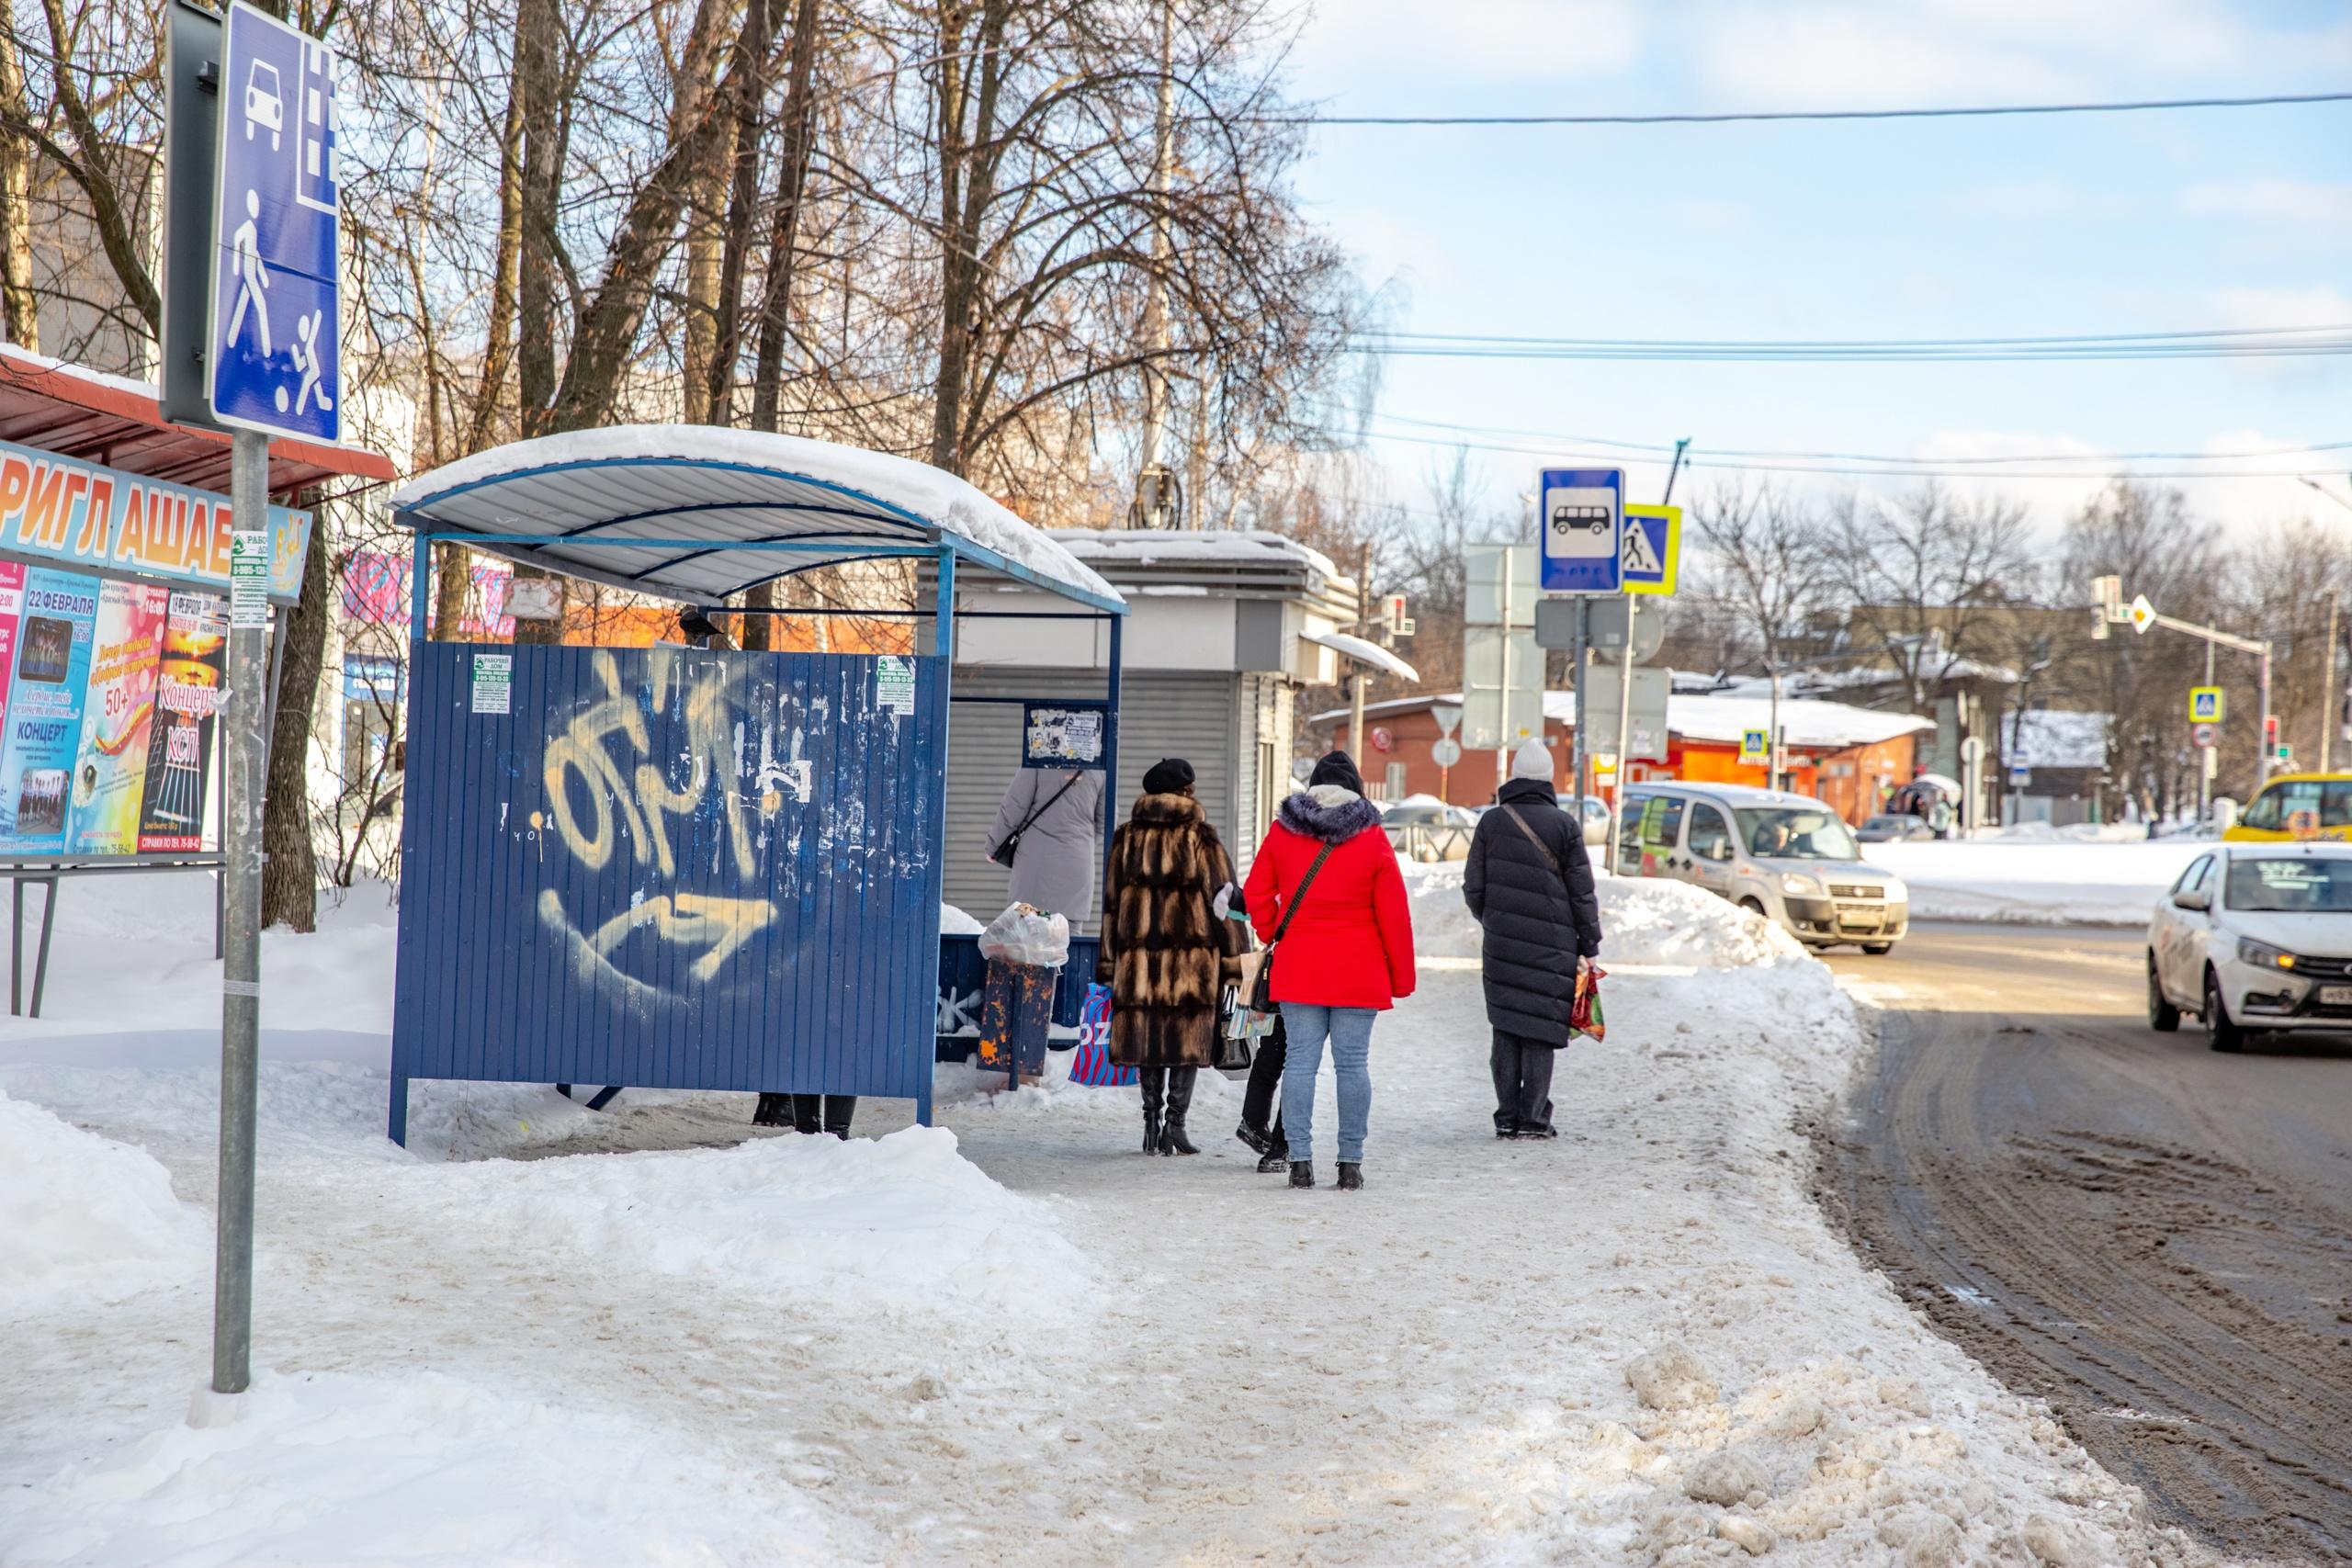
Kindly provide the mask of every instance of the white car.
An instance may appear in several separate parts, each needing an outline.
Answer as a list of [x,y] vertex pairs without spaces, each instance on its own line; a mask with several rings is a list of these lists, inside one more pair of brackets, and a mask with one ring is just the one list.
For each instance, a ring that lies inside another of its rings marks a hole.
[[2177,1030],[2184,1013],[2201,1018],[2212,1050],[2237,1052],[2252,1032],[2317,1029],[2352,1030],[2352,842],[2222,843],[2193,861],[2152,914],[2148,954],[2148,1009],[2151,1026],[2161,1032]]

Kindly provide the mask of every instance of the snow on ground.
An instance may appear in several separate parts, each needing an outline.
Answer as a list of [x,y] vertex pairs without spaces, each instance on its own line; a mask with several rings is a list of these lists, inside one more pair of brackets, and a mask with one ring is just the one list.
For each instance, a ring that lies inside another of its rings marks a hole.
[[2211,841],[2187,838],[2119,840],[2064,837],[2064,829],[2029,836],[2012,829],[2006,837],[1863,845],[1866,859],[1900,875],[1910,887],[1913,918],[2034,923],[2144,925],[2155,902],[2196,855],[2211,848]]
[[[154,967],[51,987],[52,1018],[0,1031],[0,1114],[40,1107],[51,1202],[166,1238],[107,1291],[0,1294],[12,1375],[0,1408],[0,1561],[12,1564],[849,1562],[1689,1563],[1747,1549],[1795,1563],[2184,1561],[2039,1408],[2006,1393],[1866,1273],[1805,1197],[1802,1118],[1825,1107],[1863,1055],[1862,1026],[1827,973],[1727,906],[1679,883],[1607,883],[1611,1035],[1560,1058],[1556,1143],[1495,1142],[1476,961],[1431,953],[1420,992],[1378,1026],[1368,1190],[1312,1190],[1294,1193],[1229,1137],[1239,1086],[1204,1074],[1192,1122],[1200,1158],[1140,1156],[1135,1092],[1048,1084],[991,1098],[968,1071],[942,1069],[944,1131],[907,1131],[903,1104],[865,1106],[854,1144],[752,1133],[748,1096],[630,1093],[594,1114],[535,1086],[420,1085],[411,1151],[381,1139],[389,931],[271,937],[266,985],[307,964],[318,1002],[307,1014],[266,1008],[255,1388],[233,1425],[188,1427],[189,1398],[209,1366],[209,1270],[184,1222],[209,1208],[217,970],[172,889],[71,887],[60,925],[78,942],[141,926]],[[1446,871],[1416,879],[1428,945],[1445,946]],[[77,1255],[51,1239],[28,1255],[51,1285]],[[16,1262],[25,1217],[0,1198],[0,1248]]]

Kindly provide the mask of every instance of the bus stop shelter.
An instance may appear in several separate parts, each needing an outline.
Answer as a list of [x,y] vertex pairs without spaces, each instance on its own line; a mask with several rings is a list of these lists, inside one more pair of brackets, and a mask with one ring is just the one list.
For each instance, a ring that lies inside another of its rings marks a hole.
[[[482,453],[420,478],[394,497],[395,518],[414,534],[410,712],[389,1132],[405,1142],[409,1081],[423,1078],[897,1096],[931,1120],[943,857],[981,848],[945,843],[944,797],[956,620],[994,615],[1107,621],[1112,655],[1102,699],[1040,694],[1095,722],[1033,727],[1056,738],[1087,729],[1115,777],[1122,598],[1060,546],[966,482],[926,465],[829,443],[705,426],[629,426],[539,438]],[[424,619],[433,543],[454,543],[556,572],[699,606],[819,567],[872,559],[911,559],[930,604],[860,607],[859,615],[910,617],[929,628],[906,656],[427,642]],[[958,588],[978,579],[1045,591],[1058,608],[1001,612],[958,608]]]

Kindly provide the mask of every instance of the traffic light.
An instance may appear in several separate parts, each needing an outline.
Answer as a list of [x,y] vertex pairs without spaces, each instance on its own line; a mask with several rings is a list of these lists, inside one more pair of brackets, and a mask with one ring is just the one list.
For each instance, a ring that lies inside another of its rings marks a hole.
[[2276,756],[2279,741],[2279,716],[2274,714],[2266,716],[2264,728],[2264,744],[2267,755]]

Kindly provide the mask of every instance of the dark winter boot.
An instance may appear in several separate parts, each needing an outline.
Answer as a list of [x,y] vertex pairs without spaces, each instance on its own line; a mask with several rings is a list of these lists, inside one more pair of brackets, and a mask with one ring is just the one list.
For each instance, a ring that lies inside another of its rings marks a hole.
[[1270,1134],[1252,1127],[1245,1121],[1236,1128],[1236,1136],[1254,1152],[1261,1156],[1269,1154],[1275,1146]]
[[843,1141],[849,1140],[851,1124],[857,1105],[857,1096],[828,1096],[824,1098],[823,1130]]
[[1155,1067],[1139,1068],[1138,1076],[1141,1090],[1144,1125],[1142,1150],[1147,1156],[1161,1153],[1162,1134],[1161,1111],[1167,1078],[1167,1069]]
[[1338,1187],[1344,1190],[1360,1190],[1363,1186],[1361,1164],[1353,1162],[1340,1162],[1338,1166]]
[[791,1125],[790,1096],[786,1094],[763,1092],[759,1094],[752,1122],[755,1126],[783,1127]]
[[1257,1168],[1260,1173],[1282,1173],[1288,1166],[1287,1142],[1283,1123],[1277,1114]]
[[797,1131],[803,1134],[815,1135],[823,1132],[823,1096],[796,1093],[789,1096],[792,1122]]
[[1290,1163],[1289,1187],[1295,1189],[1311,1189],[1316,1185],[1312,1164],[1306,1161],[1295,1161]]
[[1170,1069],[1168,1076],[1167,1111],[1161,1135],[1160,1151],[1164,1156],[1196,1155],[1199,1151],[1187,1137],[1185,1123],[1199,1070],[1196,1066]]

